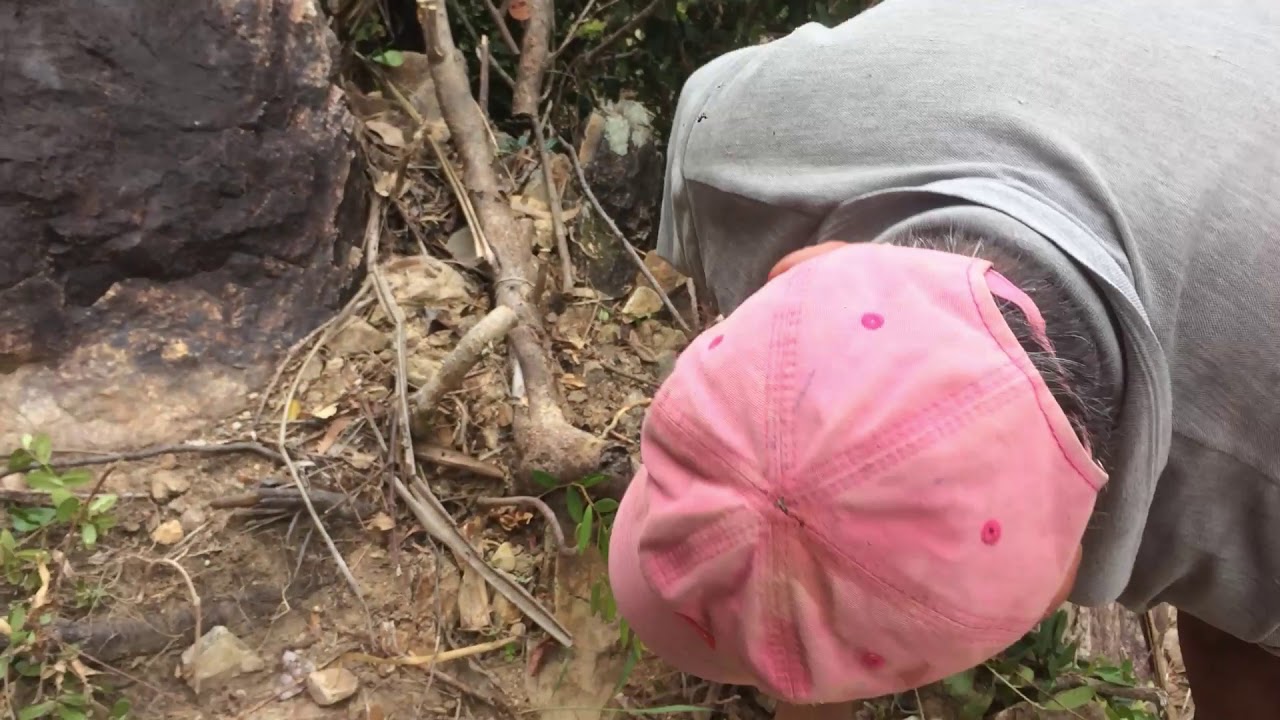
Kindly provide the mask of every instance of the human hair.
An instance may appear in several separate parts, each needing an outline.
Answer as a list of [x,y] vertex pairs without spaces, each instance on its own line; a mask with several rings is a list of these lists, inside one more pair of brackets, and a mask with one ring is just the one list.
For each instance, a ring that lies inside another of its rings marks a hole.
[[1030,297],[1043,316],[1049,347],[1043,346],[1022,311],[1015,303],[996,297],[997,306],[1006,322],[1063,411],[1083,444],[1104,467],[1109,466],[1112,437],[1118,412],[1118,405],[1110,388],[1103,386],[1100,349],[1094,340],[1083,312],[1045,267],[1023,256],[1014,248],[957,230],[929,232],[911,232],[893,240],[895,244],[979,257],[992,263],[993,268]]

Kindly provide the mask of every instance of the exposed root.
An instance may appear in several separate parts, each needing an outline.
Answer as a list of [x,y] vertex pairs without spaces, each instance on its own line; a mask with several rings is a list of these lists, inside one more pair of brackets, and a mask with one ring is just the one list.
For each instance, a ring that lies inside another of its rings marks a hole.
[[515,475],[527,485],[535,468],[560,477],[577,478],[598,469],[606,443],[567,422],[559,405],[549,352],[543,343],[544,333],[532,291],[536,286],[537,273],[530,243],[520,230],[494,172],[494,156],[484,116],[472,95],[464,61],[454,44],[444,3],[437,0],[419,0],[418,9],[438,99],[463,169],[463,186],[494,256],[493,263],[496,269],[495,296],[498,304],[513,309],[519,321],[507,336],[513,357],[518,364],[527,389],[528,409],[517,408],[515,423],[516,442],[521,456]]

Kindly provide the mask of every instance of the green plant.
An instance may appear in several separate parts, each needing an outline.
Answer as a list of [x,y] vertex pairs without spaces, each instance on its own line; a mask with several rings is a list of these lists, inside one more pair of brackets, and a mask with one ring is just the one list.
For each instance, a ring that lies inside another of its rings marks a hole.
[[[75,541],[88,550],[94,547],[102,534],[114,526],[116,495],[92,493],[84,500],[73,492],[93,479],[86,470],[57,471],[51,464],[52,446],[46,435],[26,435],[8,458],[8,472],[25,472],[29,488],[48,497],[48,503],[14,505],[6,508],[10,527],[0,529],[0,570],[3,574],[3,593],[9,601],[8,615],[0,618],[0,634],[5,638],[0,655],[0,678],[4,685],[0,698],[12,707],[19,694],[27,700],[9,716],[24,720],[55,718],[62,720],[86,720],[92,716],[121,720],[128,716],[129,704],[121,699],[108,707],[95,699],[106,692],[91,680],[95,673],[78,658],[78,648],[61,643],[47,630],[57,620],[57,592],[59,567],[70,561],[65,558],[66,546]],[[77,597],[92,597],[92,587],[79,582]],[[60,549],[50,550],[51,540],[60,544]]]
[[1081,661],[1077,656],[1077,644],[1064,641],[1068,619],[1065,611],[1059,610],[999,656],[978,667],[948,678],[941,683],[947,693],[961,704],[960,715],[963,720],[978,720],[997,710],[1025,701],[1041,711],[1074,711],[1092,703],[1101,704],[1109,720],[1158,720],[1154,709],[1141,702],[1115,697],[1106,688],[1132,688],[1137,686],[1132,664],[1128,659],[1119,665],[1100,660]]
[[48,494],[51,504],[47,506],[18,506],[9,509],[13,531],[20,533],[33,533],[60,525],[77,534],[85,548],[94,548],[100,535],[115,525],[115,519],[111,511],[119,498],[113,494],[92,495],[87,504],[73,492],[93,480],[89,472],[78,468],[61,473],[51,466],[51,443],[46,435],[24,435],[21,446],[9,456],[8,467],[9,472],[25,472],[27,485],[33,490]]
[[[612,498],[595,498],[588,490],[607,479],[604,475],[594,474],[571,483],[562,483],[549,473],[534,471],[534,479],[548,494],[562,489],[565,493],[566,511],[575,525],[573,540],[579,554],[594,546],[607,564],[614,517],[620,503]],[[590,601],[591,610],[608,622],[619,621],[619,643],[627,656],[619,685],[624,684],[631,671],[642,657],[644,650],[642,643],[632,632],[625,619],[618,617],[616,603],[607,578],[601,578],[592,583]]]

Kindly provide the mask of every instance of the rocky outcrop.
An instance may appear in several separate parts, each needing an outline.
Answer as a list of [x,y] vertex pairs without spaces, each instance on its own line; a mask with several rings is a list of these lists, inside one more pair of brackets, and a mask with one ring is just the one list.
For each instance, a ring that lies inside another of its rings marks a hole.
[[246,393],[272,371],[281,351],[333,313],[356,280],[363,203],[352,168],[351,118],[333,81],[336,45],[314,0],[215,0],[193,4],[133,0],[105,3],[18,0],[0,6],[0,448],[13,445],[21,432],[50,431],[57,446],[120,447],[183,437],[244,404]]

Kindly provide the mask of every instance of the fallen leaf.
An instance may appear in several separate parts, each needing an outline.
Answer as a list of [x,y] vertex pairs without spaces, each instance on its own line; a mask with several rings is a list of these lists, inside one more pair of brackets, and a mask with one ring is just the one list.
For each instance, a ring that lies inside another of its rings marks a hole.
[[387,513],[379,512],[368,522],[369,527],[382,531],[389,531],[395,527],[395,522]]
[[43,559],[39,559],[37,565],[37,570],[41,583],[31,602],[30,612],[33,612],[47,604],[50,588],[50,581],[51,575]]
[[328,419],[333,417],[338,412],[338,406],[336,403],[316,410],[311,413],[314,418],[321,419]]
[[387,122],[378,120],[369,120],[365,122],[365,126],[379,137],[383,143],[390,147],[397,148],[401,148],[405,146],[405,139],[403,131],[399,128]]
[[329,424],[324,435],[317,443],[315,452],[320,455],[325,455],[333,446],[341,434],[355,419],[350,416],[343,416],[335,419]]

